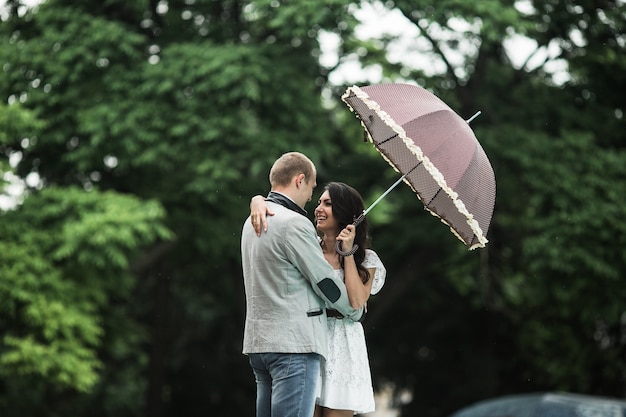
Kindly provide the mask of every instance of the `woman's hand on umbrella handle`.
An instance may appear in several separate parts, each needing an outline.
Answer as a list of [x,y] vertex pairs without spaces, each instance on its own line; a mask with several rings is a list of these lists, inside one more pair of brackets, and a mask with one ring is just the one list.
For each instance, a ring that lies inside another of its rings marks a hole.
[[354,224],[350,224],[343,229],[337,237],[336,248],[337,253],[343,256],[350,256],[354,254],[358,248],[358,244],[354,244],[354,240],[356,235],[356,227]]
[[267,221],[266,216],[273,216],[274,214],[268,207],[264,197],[260,195],[256,195],[251,199],[250,206],[250,219],[256,234],[259,236],[261,235],[261,230],[267,232]]

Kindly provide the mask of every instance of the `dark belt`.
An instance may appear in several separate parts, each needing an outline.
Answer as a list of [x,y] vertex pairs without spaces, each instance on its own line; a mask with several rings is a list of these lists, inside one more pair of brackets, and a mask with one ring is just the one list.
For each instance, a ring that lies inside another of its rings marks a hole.
[[327,316],[328,317],[330,318],[343,319],[345,316],[338,311],[334,309],[327,308],[326,310]]

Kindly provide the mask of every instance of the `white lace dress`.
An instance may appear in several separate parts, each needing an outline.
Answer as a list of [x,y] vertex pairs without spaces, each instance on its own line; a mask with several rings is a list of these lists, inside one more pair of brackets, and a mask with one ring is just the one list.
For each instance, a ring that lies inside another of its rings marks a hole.
[[[334,409],[353,410],[356,415],[375,411],[375,405],[373,389],[366,344],[363,328],[361,323],[346,319],[328,318],[328,357],[321,363],[321,383],[319,384],[317,403],[321,406]],[[376,269],[371,291],[372,295],[378,293],[384,284],[386,273],[384,266],[378,256],[374,251],[367,248],[363,266]],[[343,281],[344,277],[343,270],[339,269],[334,271]]]

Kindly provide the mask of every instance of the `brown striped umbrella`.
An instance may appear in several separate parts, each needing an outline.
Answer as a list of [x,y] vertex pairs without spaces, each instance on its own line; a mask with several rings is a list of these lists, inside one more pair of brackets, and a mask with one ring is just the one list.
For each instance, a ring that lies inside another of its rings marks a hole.
[[[485,246],[488,241],[486,237],[492,217],[495,200],[495,176],[489,160],[466,120],[462,118],[438,97],[416,85],[393,83],[348,88],[342,99],[357,116],[365,130],[367,137],[388,163],[403,176],[401,180],[410,186],[427,210],[449,226],[452,232],[471,249]],[[397,181],[381,198],[401,181]],[[378,201],[362,214],[364,215],[373,207]]]

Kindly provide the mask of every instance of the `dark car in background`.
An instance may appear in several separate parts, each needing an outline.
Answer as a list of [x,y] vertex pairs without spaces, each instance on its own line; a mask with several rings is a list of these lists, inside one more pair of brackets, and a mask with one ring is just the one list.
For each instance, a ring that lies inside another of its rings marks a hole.
[[539,393],[523,394],[507,396],[481,401],[460,410],[448,417],[626,417],[626,399],[609,398],[569,393]]

